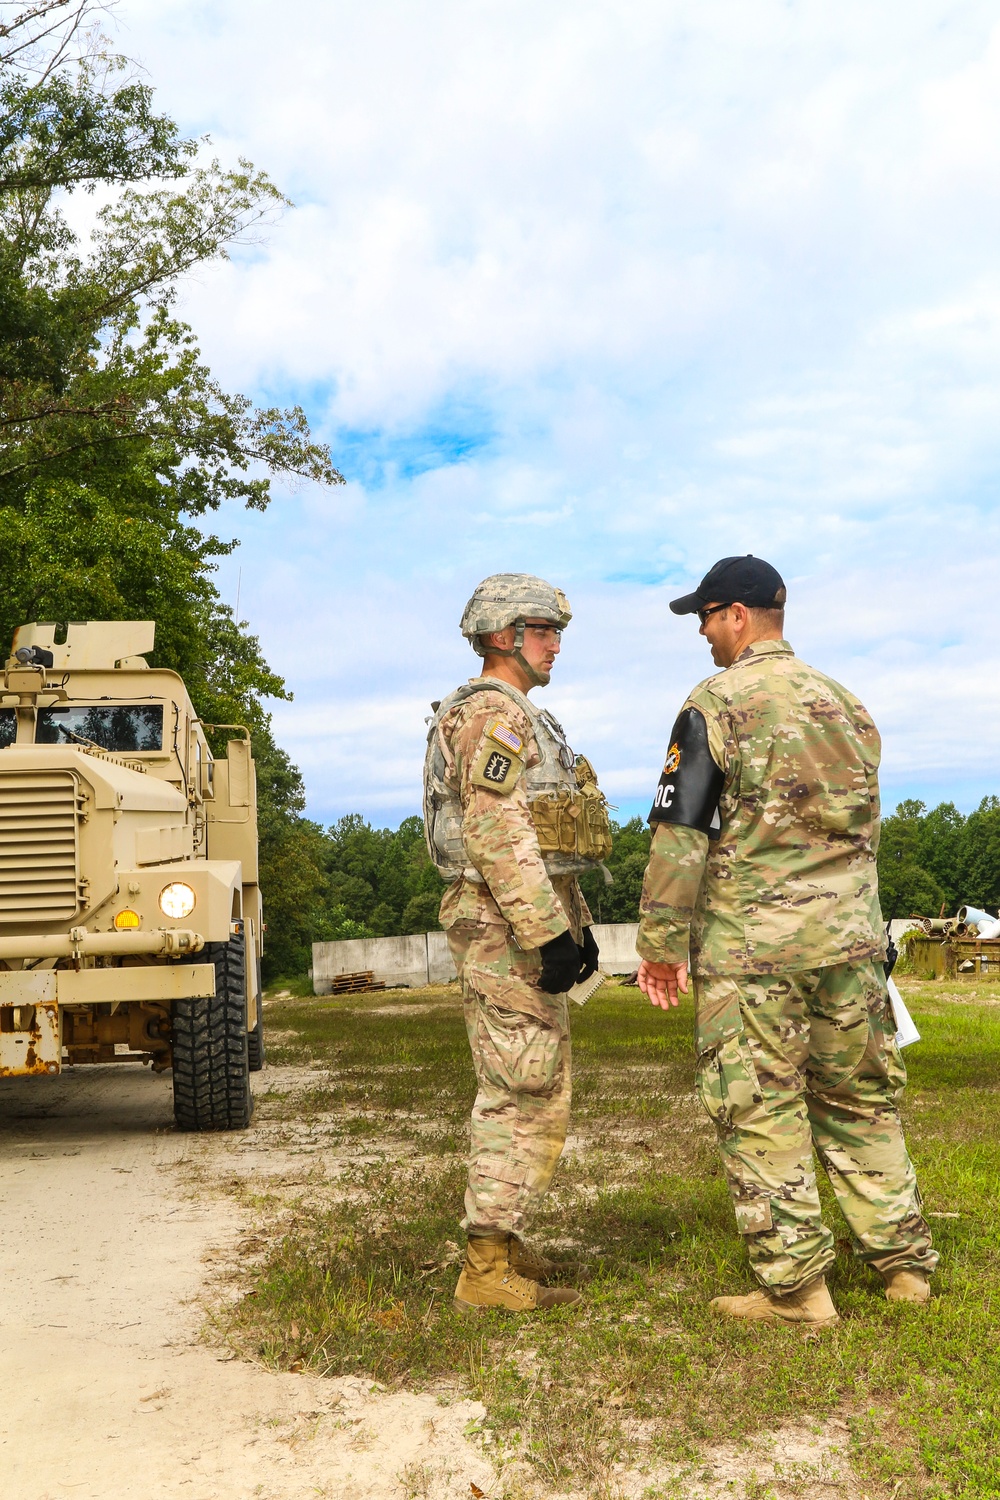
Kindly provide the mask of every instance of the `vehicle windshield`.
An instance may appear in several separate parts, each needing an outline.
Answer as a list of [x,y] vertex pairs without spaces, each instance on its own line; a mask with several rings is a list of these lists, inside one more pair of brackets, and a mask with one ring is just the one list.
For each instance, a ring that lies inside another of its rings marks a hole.
[[37,716],[36,744],[73,744],[75,740],[87,740],[107,750],[115,752],[158,751],[163,747],[163,703],[151,704],[115,704],[58,706],[40,709]]
[[16,710],[12,708],[0,708],[0,748],[4,748],[14,743],[16,736]]

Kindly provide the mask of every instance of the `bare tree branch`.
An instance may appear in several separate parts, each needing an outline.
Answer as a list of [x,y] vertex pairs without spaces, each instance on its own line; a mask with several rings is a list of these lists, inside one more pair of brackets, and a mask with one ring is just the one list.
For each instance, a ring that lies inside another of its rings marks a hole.
[[22,9],[10,0],[0,0],[0,71],[11,66],[16,58],[20,68],[37,75],[37,81],[44,81],[66,60],[77,37],[87,29],[88,23],[100,13],[106,13],[115,0],[36,0],[35,4]]

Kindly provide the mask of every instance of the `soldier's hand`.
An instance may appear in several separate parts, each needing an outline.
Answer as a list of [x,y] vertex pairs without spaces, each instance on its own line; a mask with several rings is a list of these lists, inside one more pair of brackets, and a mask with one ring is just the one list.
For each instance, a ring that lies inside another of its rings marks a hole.
[[581,982],[588,978],[597,971],[599,964],[599,948],[590,926],[583,927],[582,958],[581,964],[577,978],[577,982]]
[[550,994],[566,993],[577,981],[581,964],[581,950],[568,930],[541,946],[542,968],[538,982],[541,989]]
[[638,969],[637,982],[641,991],[647,995],[653,1005],[667,1010],[678,1005],[678,991],[686,994],[688,990],[688,967],[686,963],[675,964],[651,962],[643,958]]

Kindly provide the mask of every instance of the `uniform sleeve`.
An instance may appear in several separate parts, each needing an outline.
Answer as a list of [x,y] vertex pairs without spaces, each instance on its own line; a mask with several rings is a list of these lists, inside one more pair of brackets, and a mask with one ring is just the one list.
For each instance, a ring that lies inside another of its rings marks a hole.
[[640,921],[636,947],[640,956],[653,962],[684,963],[688,960],[689,930],[704,872],[708,849],[708,837],[699,830],[662,822],[655,830],[640,903]]
[[[636,947],[641,957],[653,962],[680,964],[688,961],[690,928],[704,874],[709,850],[709,839],[704,831],[680,823],[662,821],[655,824],[649,861],[645,874],[640,905],[640,921]],[[697,709],[704,719],[711,756],[719,770],[726,774],[730,759],[726,726],[720,718],[715,700],[698,690],[683,707]],[[676,756],[677,746],[672,744],[667,757]]]
[[[450,737],[463,812],[462,833],[468,859],[482,876],[521,948],[537,948],[568,929],[567,916],[545,868],[527,800],[524,768],[538,760],[530,723],[508,700],[501,709],[478,698],[462,708]],[[493,785],[483,784],[497,773],[496,756],[507,757],[519,743],[522,754],[514,754],[514,765]]]

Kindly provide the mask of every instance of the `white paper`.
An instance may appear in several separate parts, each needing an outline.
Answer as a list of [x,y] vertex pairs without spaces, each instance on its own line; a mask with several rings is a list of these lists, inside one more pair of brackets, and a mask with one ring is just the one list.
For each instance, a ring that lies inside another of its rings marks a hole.
[[605,975],[597,971],[585,980],[576,984],[567,991],[568,998],[581,1006],[585,1004],[605,981]]
[[893,980],[890,977],[887,983],[888,992],[897,1028],[895,1043],[898,1048],[902,1048],[920,1040],[920,1034],[913,1021]]

